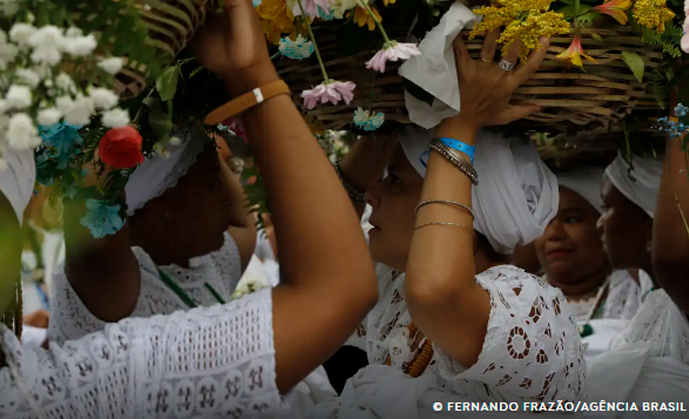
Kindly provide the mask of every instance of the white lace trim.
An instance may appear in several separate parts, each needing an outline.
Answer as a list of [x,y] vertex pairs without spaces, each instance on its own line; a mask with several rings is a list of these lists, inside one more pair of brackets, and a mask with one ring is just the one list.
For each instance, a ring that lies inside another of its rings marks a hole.
[[[252,417],[286,410],[275,383],[275,363],[272,324],[272,304],[270,290],[265,290],[227,304],[143,319],[127,319],[106,326],[104,330],[67,343],[63,347],[51,342],[50,351],[25,348],[7,328],[0,326],[0,331],[11,358],[45,418],[73,418],[124,419],[143,417],[170,418],[193,417]],[[33,418],[37,415],[26,402],[6,367],[0,370],[0,418]]]

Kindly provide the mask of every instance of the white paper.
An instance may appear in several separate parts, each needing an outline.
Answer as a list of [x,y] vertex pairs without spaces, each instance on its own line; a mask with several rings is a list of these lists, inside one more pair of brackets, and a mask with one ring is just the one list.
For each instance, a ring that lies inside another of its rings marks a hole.
[[436,98],[432,107],[405,91],[405,102],[411,122],[427,129],[433,128],[442,120],[448,117],[456,115],[460,109],[460,102],[457,75],[453,47],[453,41],[464,28],[472,27],[478,18],[468,7],[457,0],[442,18],[438,26],[431,30],[422,41],[419,46],[422,55],[412,57],[400,67],[399,74],[431,94]]

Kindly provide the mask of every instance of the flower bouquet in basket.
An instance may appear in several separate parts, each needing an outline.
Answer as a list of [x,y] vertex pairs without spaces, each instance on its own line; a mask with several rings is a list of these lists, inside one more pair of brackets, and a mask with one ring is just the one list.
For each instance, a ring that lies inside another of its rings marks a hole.
[[[514,42],[519,42],[521,61],[539,44],[539,37],[551,37],[549,51],[539,71],[516,92],[515,100],[539,105],[543,110],[531,116],[527,128],[545,131],[566,132],[605,128],[623,120],[635,108],[658,110],[665,95],[661,90],[674,75],[667,71],[666,62],[680,56],[680,42],[683,32],[675,17],[683,9],[682,0],[495,0],[465,2],[480,19],[467,33],[469,50],[478,56],[485,31],[501,29],[500,45],[503,52]],[[338,129],[354,127],[369,131],[377,129],[386,120],[409,122],[405,108],[404,91],[429,104],[438,99],[397,75],[397,69],[403,61],[422,54],[417,43],[436,25],[453,2],[429,0],[264,0],[257,7],[268,40],[276,45],[276,63],[281,75],[294,89],[294,99],[308,115],[328,128]]]
[[[52,200],[62,197],[85,199],[87,210],[81,221],[95,238],[115,233],[123,224],[124,208],[121,195],[128,176],[143,159],[171,138],[151,136],[142,137],[137,130],[139,115],[130,116],[130,109],[139,109],[131,103],[142,103],[137,98],[151,80],[164,87],[170,77],[168,65],[182,49],[195,30],[202,24],[207,10],[219,6],[220,1],[202,0],[141,0],[90,2],[79,0],[1,0],[0,5],[0,170],[4,169],[3,152],[10,149],[32,149],[36,152],[38,183],[51,188]],[[101,188],[85,187],[84,178],[104,176]],[[105,174],[105,165],[115,169]]]

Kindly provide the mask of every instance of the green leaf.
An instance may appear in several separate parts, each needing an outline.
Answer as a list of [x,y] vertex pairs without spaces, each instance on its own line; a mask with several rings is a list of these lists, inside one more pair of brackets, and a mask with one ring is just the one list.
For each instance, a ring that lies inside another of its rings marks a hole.
[[595,33],[590,33],[591,37],[596,40],[599,41],[603,41],[603,38],[599,35]]
[[643,79],[645,69],[645,65],[643,60],[639,54],[635,52],[622,51],[622,57],[625,62],[629,67],[638,81],[641,82]]
[[144,99],[143,98],[142,103],[151,109],[160,108],[160,99],[156,97],[148,97]]
[[177,89],[177,84],[179,72],[177,66],[172,66],[166,68],[162,74],[157,78],[156,83],[156,87],[158,92],[160,96],[162,101],[168,101],[173,99],[176,93]]
[[164,141],[168,138],[173,125],[172,122],[164,112],[160,108],[156,108],[151,110],[149,114],[149,124],[151,128],[158,137],[160,141]]
[[403,85],[404,89],[417,99],[428,104],[430,106],[432,106],[434,101],[434,96],[420,87],[414,83],[403,77]]

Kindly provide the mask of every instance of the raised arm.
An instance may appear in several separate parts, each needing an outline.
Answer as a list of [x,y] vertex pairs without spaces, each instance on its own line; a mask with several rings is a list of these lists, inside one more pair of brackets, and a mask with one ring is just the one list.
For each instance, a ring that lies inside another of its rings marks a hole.
[[[241,117],[268,192],[281,262],[281,283],[273,292],[273,323],[275,342],[278,387],[284,391],[296,384],[337,350],[353,331],[378,298],[372,262],[354,210],[332,167],[288,95],[279,95],[244,112]],[[229,93],[235,97],[279,79],[269,57],[265,39],[250,0],[225,0],[226,11],[208,24],[194,39],[193,47],[197,57],[202,64],[225,80]]]
[[[426,205],[419,209],[416,220],[417,229],[413,235],[407,269],[406,298],[411,315],[416,325],[451,357],[464,366],[473,366],[481,352],[491,308],[490,295],[475,281],[474,239],[471,214],[459,207],[447,205]],[[503,71],[493,60],[499,32],[492,32],[486,38],[482,53],[486,60],[472,60],[460,36],[454,41],[462,109],[458,116],[446,119],[436,129],[436,137],[448,137],[473,147],[478,130],[484,126],[505,124],[524,117],[536,109],[532,106],[510,106],[509,101],[513,92],[537,69],[545,54],[545,48],[533,53],[526,64],[511,72]],[[471,180],[440,154],[432,152],[429,158],[421,200],[449,200],[471,207]],[[516,62],[516,52],[514,44],[506,60]]]
[[686,152],[682,150],[682,141],[678,139],[667,139],[666,153],[656,209],[654,214],[652,258],[654,273],[657,281],[684,313],[689,314],[689,218],[689,181],[688,174],[689,166]]

